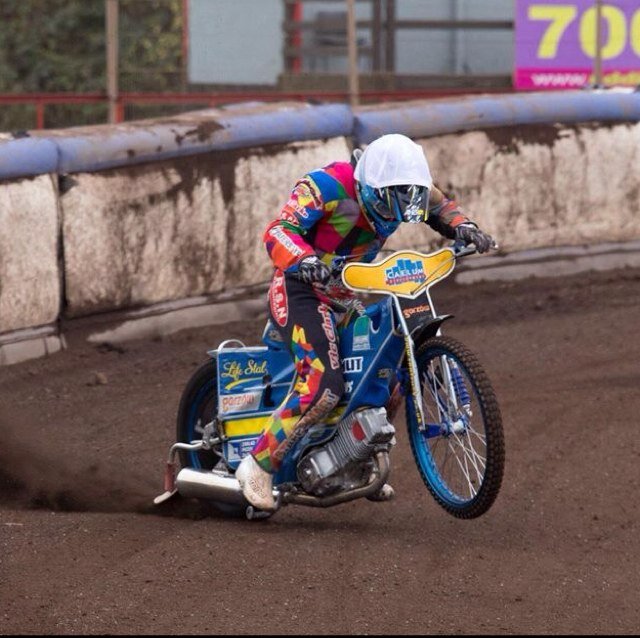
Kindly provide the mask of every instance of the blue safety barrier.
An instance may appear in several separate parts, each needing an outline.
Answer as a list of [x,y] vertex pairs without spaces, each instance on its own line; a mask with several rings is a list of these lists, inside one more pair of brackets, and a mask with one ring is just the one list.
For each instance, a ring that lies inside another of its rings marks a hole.
[[297,141],[331,138],[341,136],[351,136],[354,122],[353,113],[348,105],[340,104],[312,105],[278,105],[266,112],[263,105],[239,104],[226,109],[204,111],[163,121],[141,122],[111,126],[97,126],[74,134],[73,128],[50,135],[0,142],[0,180],[46,173],[90,172],[116,167],[163,160],[193,154],[275,144],[286,144]]
[[347,104],[306,105],[276,105],[265,112],[264,105],[233,105],[224,109],[203,111],[165,120],[137,122],[114,126],[99,126],[76,133],[71,129],[53,134],[0,142],[0,180],[50,173],[88,172],[202,153],[343,136],[352,137],[356,145],[366,144],[384,133],[399,133],[418,138],[499,126],[597,121],[640,121],[640,93],[614,90],[585,90],[479,96],[433,100],[363,108],[354,113]]
[[58,164],[58,148],[51,140],[39,138],[31,138],[27,137],[0,142],[0,180],[6,180],[56,172]]
[[124,125],[77,136],[65,136],[58,139],[60,154],[60,173],[95,171],[113,167],[167,159],[207,152],[285,143],[352,135],[353,116],[349,106],[341,104],[312,106],[291,106],[268,112],[234,112],[233,108],[225,112],[201,112],[198,118],[175,118],[172,122],[141,125]]
[[451,99],[443,99],[390,105],[380,108],[365,108],[356,114],[354,129],[355,142],[360,145],[369,143],[381,135],[389,133],[402,133],[414,139],[490,127],[534,124],[569,123],[592,121],[640,121],[640,93],[628,91],[621,92],[609,90],[589,91],[580,91],[512,94],[495,96],[486,95]]

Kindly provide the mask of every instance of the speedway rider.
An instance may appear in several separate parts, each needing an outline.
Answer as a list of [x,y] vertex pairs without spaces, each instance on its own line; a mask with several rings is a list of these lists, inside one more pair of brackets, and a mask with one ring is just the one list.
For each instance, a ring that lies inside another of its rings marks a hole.
[[[293,388],[273,414],[251,453],[242,460],[236,474],[246,499],[257,508],[264,510],[275,509],[271,479],[291,446],[305,434],[309,426],[322,420],[339,402],[345,386],[339,358],[335,313],[358,303],[330,268],[337,257],[347,261],[372,262],[389,237],[402,222],[425,223],[445,237],[473,244],[481,254],[494,246],[493,239],[468,219],[456,202],[447,198],[434,184],[423,148],[404,135],[390,134],[376,139],[363,152],[355,151],[351,162],[336,162],[307,174],[297,182],[278,219],[269,224],[264,235],[266,247],[275,269],[269,292],[269,303],[272,320],[294,356],[296,376]],[[393,489],[387,484],[371,500],[387,500],[393,497]]]

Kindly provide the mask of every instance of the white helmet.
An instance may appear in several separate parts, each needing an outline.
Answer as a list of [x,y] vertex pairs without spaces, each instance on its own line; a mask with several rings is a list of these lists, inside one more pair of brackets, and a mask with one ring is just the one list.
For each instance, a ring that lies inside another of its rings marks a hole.
[[384,235],[391,234],[401,221],[413,223],[425,221],[428,213],[429,192],[433,183],[427,159],[422,148],[406,136],[399,134],[388,134],[377,139],[368,146],[357,162],[355,173],[358,195],[367,214],[376,229]]

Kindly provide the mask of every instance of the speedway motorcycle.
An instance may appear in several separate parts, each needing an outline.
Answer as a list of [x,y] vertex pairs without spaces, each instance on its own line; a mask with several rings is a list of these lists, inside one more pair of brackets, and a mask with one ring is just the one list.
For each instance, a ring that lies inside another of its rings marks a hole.
[[[341,268],[344,285],[356,292],[381,295],[381,300],[366,306],[364,313],[347,314],[338,326],[340,354],[347,389],[340,403],[324,422],[316,424],[289,450],[273,480],[276,511],[287,505],[327,507],[378,494],[390,473],[390,453],[395,443],[397,409],[404,396],[409,444],[422,479],[437,503],[453,516],[466,519],[480,517],[492,506],[500,490],[504,467],[504,438],[500,410],[493,388],[477,357],[458,341],[442,334],[441,325],[453,316],[436,314],[430,288],[451,274],[458,259],[474,253],[475,248],[455,245],[427,254],[403,249],[374,264],[352,263]],[[230,338],[208,353],[210,358],[192,375],[182,394],[177,417],[177,442],[171,447],[165,473],[165,492],[153,501],[158,505],[176,495],[208,501],[227,513],[243,513],[249,518],[265,518],[275,513],[258,511],[246,501],[234,473],[243,457],[251,451],[270,415],[290,391],[295,374],[293,359],[270,320],[264,329],[262,346],[249,346]]]

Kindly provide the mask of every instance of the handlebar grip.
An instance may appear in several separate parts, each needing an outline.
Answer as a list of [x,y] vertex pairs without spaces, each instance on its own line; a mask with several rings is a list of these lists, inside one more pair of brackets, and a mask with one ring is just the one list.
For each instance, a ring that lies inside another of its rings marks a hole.
[[[468,256],[474,254],[478,252],[474,244],[467,245],[461,241],[456,241],[450,246],[457,257],[461,257]],[[494,241],[490,248],[492,250],[499,250],[499,245]]]
[[455,241],[451,246],[452,250],[453,250],[456,257],[462,257],[471,255],[476,253],[477,251],[473,244],[467,245],[462,241]]

